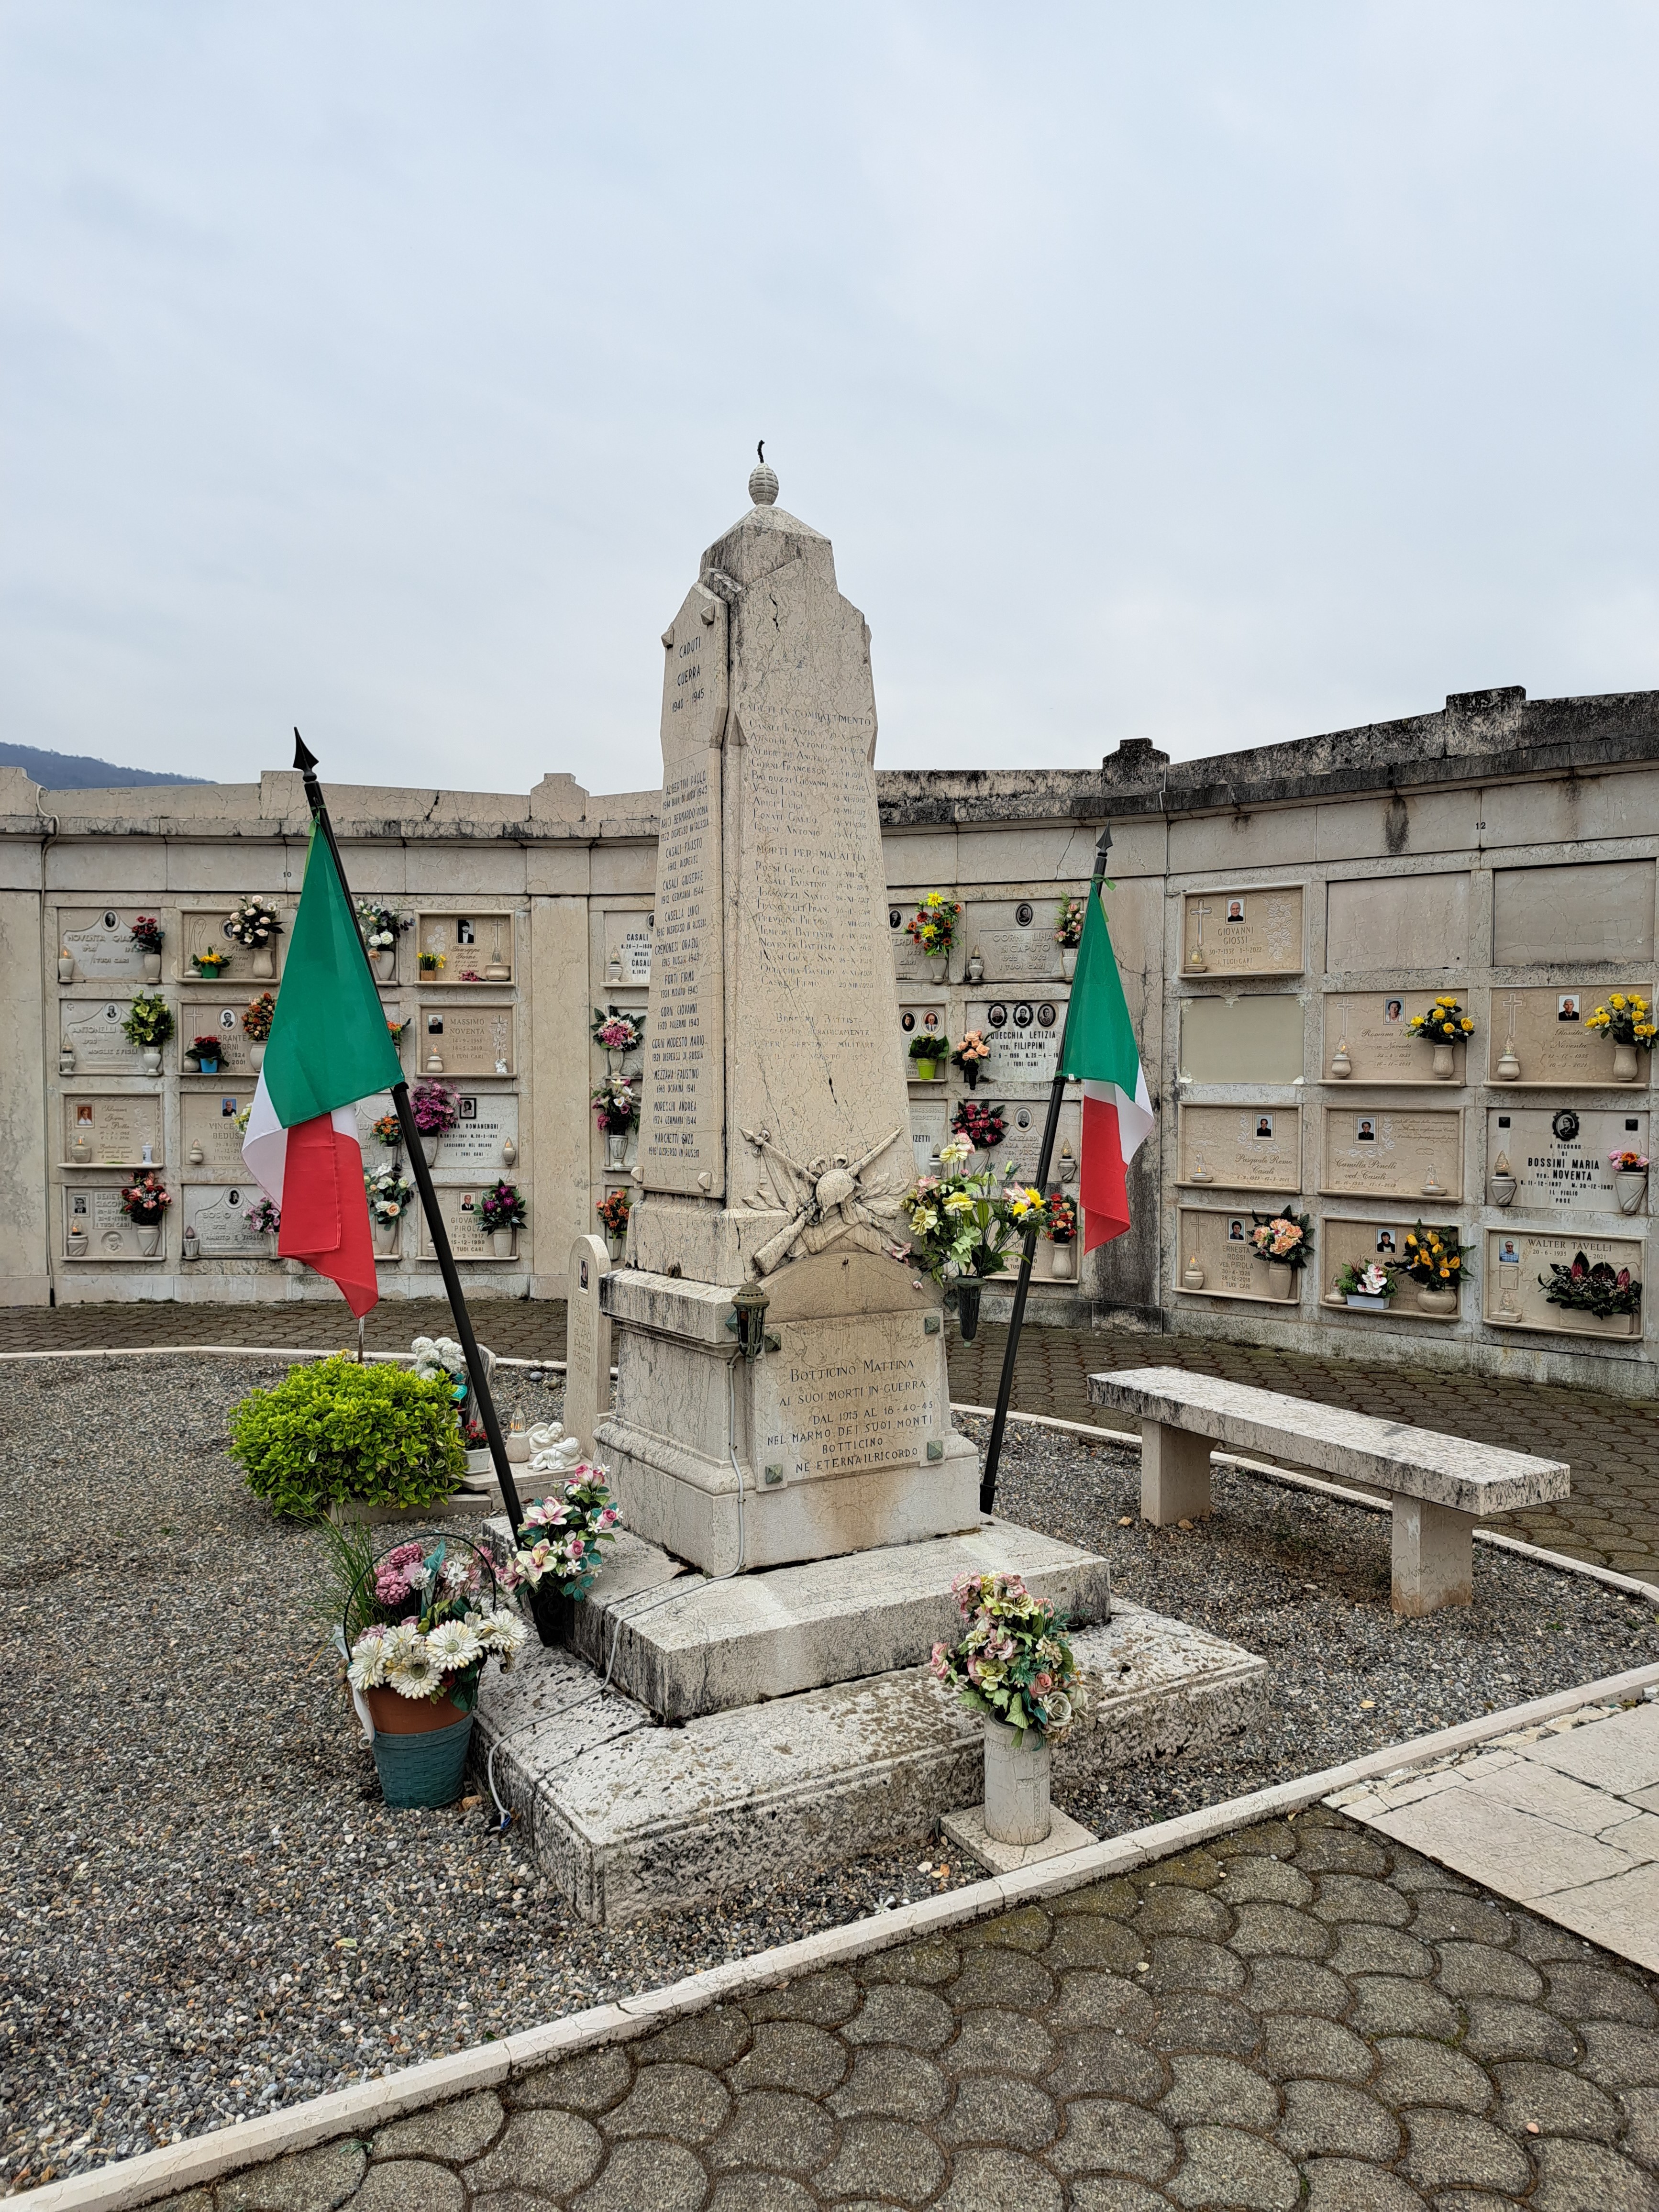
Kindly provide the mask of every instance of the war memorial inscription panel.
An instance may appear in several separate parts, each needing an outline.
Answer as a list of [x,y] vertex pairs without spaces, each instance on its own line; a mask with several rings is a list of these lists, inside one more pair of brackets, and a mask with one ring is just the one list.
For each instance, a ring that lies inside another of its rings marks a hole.
[[769,1468],[782,1467],[784,1481],[831,1477],[923,1461],[927,1443],[948,1432],[951,1415],[935,1385],[939,1364],[921,1336],[908,1347],[884,1316],[781,1325],[781,1349],[761,1362],[756,1374],[757,1457]]

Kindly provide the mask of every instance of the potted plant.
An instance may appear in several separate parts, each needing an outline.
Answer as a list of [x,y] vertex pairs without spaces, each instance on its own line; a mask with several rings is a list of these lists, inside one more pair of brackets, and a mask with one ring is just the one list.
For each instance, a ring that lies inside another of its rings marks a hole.
[[390,982],[395,974],[397,937],[411,926],[412,916],[399,914],[375,900],[360,899],[355,903],[355,915],[378,981]]
[[431,1510],[441,1507],[460,1483],[465,1468],[449,1378],[427,1378],[389,1362],[359,1363],[342,1353],[295,1365],[274,1386],[253,1389],[232,1408],[229,1453],[243,1468],[250,1491],[280,1516],[311,1521],[343,1509]]
[[1653,1051],[1656,1029],[1650,1003],[1638,994],[1614,993],[1585,1020],[1585,1028],[1609,1039],[1614,1046],[1613,1077],[1616,1082],[1635,1082],[1638,1075],[1638,1051]]
[[951,1125],[954,1133],[963,1139],[975,1151],[992,1152],[1002,1142],[1006,1132],[1006,1118],[1001,1106],[982,1105],[972,1099],[958,1101]]
[[411,1095],[411,1110],[427,1165],[435,1165],[441,1139],[456,1126],[459,1112],[458,1094],[450,1085],[437,1080],[423,1079],[416,1084]]
[[951,1053],[951,1062],[960,1070],[970,1091],[975,1089],[990,1056],[990,1046],[981,1030],[975,1029],[966,1032],[960,1042]]
[[135,919],[131,930],[131,940],[141,954],[144,981],[148,982],[159,981],[161,972],[161,955],[165,934],[157,919],[140,915]]
[[153,1171],[137,1178],[133,1183],[120,1189],[120,1207],[135,1225],[140,1255],[146,1258],[156,1256],[161,1246],[166,1211],[173,1199]]
[[944,981],[957,926],[963,910],[960,902],[951,900],[945,893],[930,890],[906,926],[906,933],[922,952],[935,981]]
[[252,956],[252,973],[258,979],[275,977],[276,939],[283,927],[270,903],[255,896],[244,895],[226,921],[224,927],[226,937],[248,949]]
[[249,1211],[246,1217],[248,1226],[265,1237],[268,1256],[273,1261],[279,1257],[280,1208],[267,1196],[260,1199]]
[[1403,1271],[1416,1286],[1416,1306],[1419,1312],[1435,1318],[1453,1318],[1458,1311],[1458,1287],[1462,1277],[1464,1261],[1474,1248],[1460,1244],[1455,1227],[1427,1228],[1420,1219],[1406,1237]]
[[514,1586],[528,1593],[531,1611],[544,1646],[572,1644],[576,1604],[585,1600],[601,1565],[601,1547],[613,1541],[621,1516],[609,1495],[605,1468],[579,1461],[558,1491],[526,1506],[508,1570]]
[[1078,1212],[1075,1201],[1061,1189],[1051,1192],[1045,1202],[1045,1233],[1054,1247],[1050,1273],[1054,1279],[1071,1279],[1073,1275],[1073,1246],[1078,1232]]
[[608,1070],[619,1074],[627,1056],[641,1049],[646,1018],[623,1013],[613,1006],[605,1010],[594,1009],[591,1031],[593,1040],[606,1053]]
[[164,997],[142,990],[136,992],[121,1025],[127,1040],[141,1050],[144,1072],[154,1076],[161,1071],[163,1048],[174,1031],[173,1016]]
[[1348,1306],[1373,1310],[1386,1310],[1396,1287],[1393,1273],[1378,1261],[1357,1269],[1351,1264],[1343,1266],[1336,1279],[1336,1288]]
[[230,955],[216,948],[208,947],[190,955],[191,967],[198,978],[213,981],[228,963]]
[[1046,1840],[1050,1830],[1051,1747],[1082,1709],[1084,1700],[1075,1656],[1052,1602],[1031,1595],[1018,1575],[987,1574],[959,1577],[951,1588],[966,1628],[955,1645],[934,1644],[931,1665],[933,1677],[985,1719],[985,1825],[989,1837],[1007,1845],[1029,1845]]
[[619,1074],[609,1074],[590,1096],[598,1126],[606,1135],[606,1167],[617,1170],[625,1164],[628,1134],[637,1124],[640,1109],[640,1091],[636,1081]]
[[1313,1250],[1310,1217],[1291,1213],[1267,1217],[1253,1213],[1254,1226],[1249,1237],[1255,1258],[1267,1266],[1267,1297],[1276,1300],[1295,1300],[1298,1296],[1297,1273],[1306,1266]]
[[1054,937],[1060,950],[1063,976],[1068,981],[1073,979],[1086,914],[1086,900],[1083,898],[1062,898],[1058,904]]
[[939,1075],[940,1060],[950,1052],[949,1040],[941,1035],[922,1034],[912,1038],[908,1049],[914,1080],[932,1083]]
[[220,1037],[216,1033],[204,1033],[193,1037],[188,1055],[195,1060],[197,1072],[203,1073],[216,1073],[219,1072],[222,1047]]
[[403,1130],[401,1122],[395,1111],[377,1117],[372,1125],[372,1134],[383,1147],[394,1152],[401,1148],[403,1141]]
[[1639,1334],[1642,1287],[1626,1267],[1615,1270],[1608,1261],[1590,1263],[1581,1249],[1570,1265],[1553,1263],[1548,1275],[1538,1278],[1547,1303],[1559,1309],[1566,1326],[1607,1334]]
[[1455,995],[1438,996],[1428,1012],[1410,1016],[1407,1025],[1413,1034],[1433,1047],[1432,1071],[1437,1079],[1450,1080],[1455,1074],[1455,1044],[1469,1037],[1475,1028],[1473,1019],[1465,1013]]
[[628,1222],[631,1206],[631,1195],[626,1186],[620,1186],[610,1191],[597,1203],[596,1209],[612,1261],[620,1260],[625,1247]]
[[347,1680],[373,1732],[371,1746],[388,1806],[434,1808],[452,1803],[461,1790],[482,1670],[492,1656],[507,1669],[528,1638],[514,1610],[500,1603],[496,1572],[487,1554],[464,1537],[438,1534],[398,1544],[371,1561],[346,1603],[337,1644],[347,1654]]
[[1030,1227],[1042,1228],[1046,1215],[1041,1194],[1007,1177],[998,1178],[989,1164],[972,1170],[973,1146],[959,1138],[941,1147],[941,1176],[919,1177],[900,1204],[908,1230],[910,1261],[939,1283],[957,1313],[963,1341],[972,1341],[977,1330],[984,1278],[998,1272],[1009,1249]]
[[265,991],[251,1002],[241,1016],[241,1025],[249,1040],[251,1068],[257,1073],[262,1065],[265,1043],[270,1036],[276,1004],[272,994]]
[[514,1255],[515,1231],[526,1223],[526,1202],[512,1182],[500,1181],[483,1193],[478,1201],[477,1212],[483,1228],[490,1237],[493,1256],[499,1259],[512,1259]]
[[400,1223],[412,1188],[410,1182],[399,1174],[395,1165],[389,1162],[365,1173],[364,1183],[376,1256],[394,1256],[397,1252]]
[[435,981],[447,964],[447,957],[443,953],[422,949],[416,956],[421,975],[426,980]]
[[1613,1151],[1607,1155],[1613,1171],[1614,1192],[1620,1212],[1630,1216],[1641,1210],[1644,1200],[1650,1159],[1638,1151]]

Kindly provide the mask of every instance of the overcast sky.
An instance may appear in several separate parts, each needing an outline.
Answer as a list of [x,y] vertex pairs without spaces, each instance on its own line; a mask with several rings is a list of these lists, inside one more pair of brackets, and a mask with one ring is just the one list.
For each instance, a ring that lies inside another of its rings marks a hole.
[[711,540],[744,510],[756,439],[764,434],[787,507],[834,538],[842,586],[872,622],[884,766],[1091,765],[1126,735],[1192,756],[1432,708],[1449,690],[1520,683],[1534,696],[1659,686],[1656,432],[1659,9],[1614,4],[981,5],[647,6],[408,0],[6,0],[0,15],[1,737],[137,766],[240,781],[289,761],[295,720],[336,778],[521,791],[550,769],[605,791],[656,783],[659,637]]

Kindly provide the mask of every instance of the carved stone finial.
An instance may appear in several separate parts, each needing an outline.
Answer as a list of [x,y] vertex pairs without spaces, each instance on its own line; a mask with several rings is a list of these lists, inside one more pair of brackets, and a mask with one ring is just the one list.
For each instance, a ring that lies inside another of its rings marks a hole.
[[748,492],[754,506],[769,506],[776,502],[779,494],[779,483],[776,474],[764,461],[763,440],[757,442],[757,465],[750,473],[748,483]]

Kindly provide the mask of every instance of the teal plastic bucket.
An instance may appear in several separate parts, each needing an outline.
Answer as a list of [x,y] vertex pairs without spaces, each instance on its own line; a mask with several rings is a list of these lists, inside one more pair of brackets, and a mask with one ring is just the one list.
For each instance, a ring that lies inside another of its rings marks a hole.
[[452,1804],[461,1794],[474,1717],[471,1713],[447,1728],[408,1735],[375,1734],[372,1747],[386,1805],[398,1808],[436,1808]]

